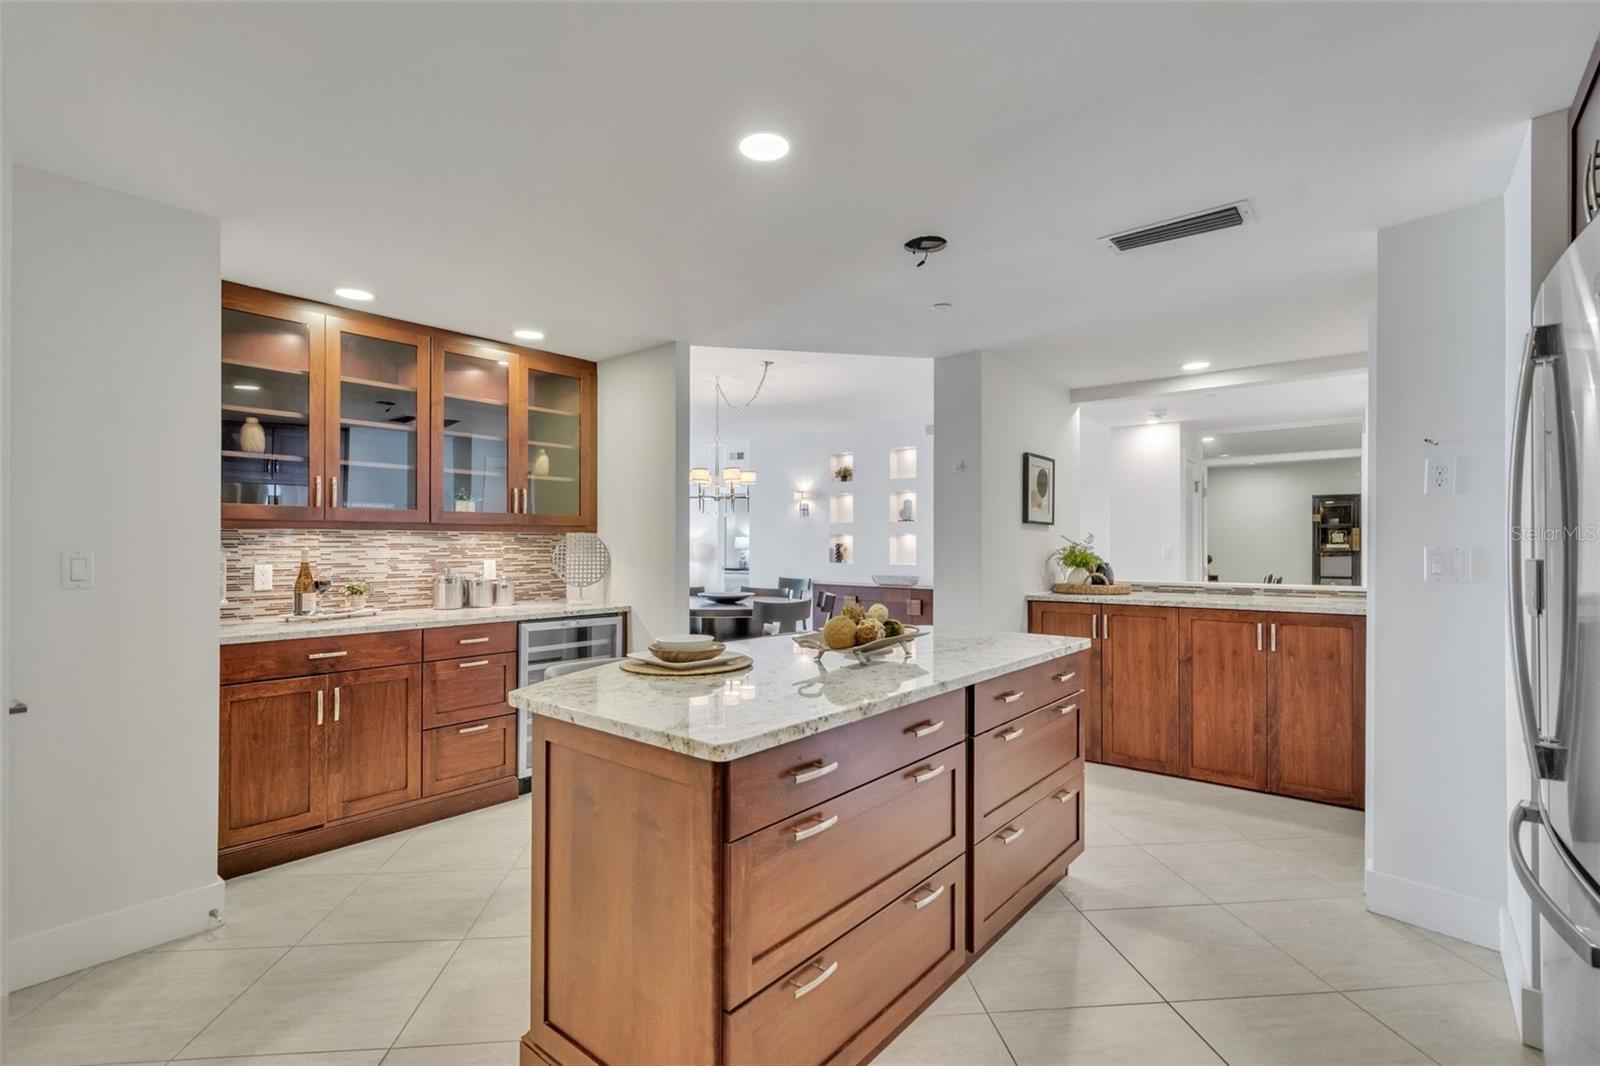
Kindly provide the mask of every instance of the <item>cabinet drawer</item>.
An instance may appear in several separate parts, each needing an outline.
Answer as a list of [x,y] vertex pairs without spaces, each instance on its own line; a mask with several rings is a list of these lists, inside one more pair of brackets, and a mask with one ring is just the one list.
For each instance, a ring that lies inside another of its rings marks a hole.
[[961,852],[965,844],[966,752],[964,742],[934,753],[922,760],[725,846],[724,868],[727,918],[726,1006],[736,1005],[798,964]]
[[973,738],[973,837],[979,839],[1000,828],[1006,819],[1023,811],[1041,797],[1052,776],[1081,758],[1079,697],[1075,696],[1031,712]]
[[1082,774],[1064,780],[1058,787],[973,847],[973,949],[977,951],[1043,892],[1065,874],[1066,864],[1082,851]]
[[799,740],[731,762],[728,768],[726,838],[732,841],[958,742],[965,734],[965,690],[958,690],[842,727]]
[[781,975],[779,980],[738,1010],[725,1016],[725,1046],[729,1064],[814,1064],[834,1060],[857,1063],[926,1002],[936,988],[961,968],[965,958],[965,860],[959,857],[891,901],[859,926]]
[[982,732],[1018,716],[1075,694],[1085,688],[1085,652],[1078,652],[974,685],[974,733]]
[[418,662],[421,657],[421,633],[417,630],[400,630],[388,632],[342,636],[316,637],[258,643],[223,645],[220,650],[220,679],[223,684],[243,681],[304,676]]
[[431,796],[516,775],[516,715],[506,715],[479,722],[428,729],[424,732],[423,755],[423,795]]
[[422,711],[424,728],[476,720],[514,712],[506,700],[507,693],[515,687],[516,657],[512,653],[428,662],[425,666]]
[[428,661],[458,657],[479,657],[492,654],[513,653],[517,650],[517,623],[505,622],[423,629],[423,658]]

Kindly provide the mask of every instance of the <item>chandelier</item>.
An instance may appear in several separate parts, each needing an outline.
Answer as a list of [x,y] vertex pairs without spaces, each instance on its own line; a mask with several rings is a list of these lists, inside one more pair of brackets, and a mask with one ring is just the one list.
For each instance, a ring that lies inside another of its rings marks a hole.
[[693,467],[689,475],[691,498],[703,514],[709,503],[720,511],[725,507],[734,512],[742,502],[748,510],[751,489],[758,481],[757,471],[736,466],[722,466],[720,476],[714,472],[714,465],[721,461],[723,450],[720,434],[720,406],[726,402],[731,410],[744,410],[754,404],[760,394],[773,361],[763,359],[761,376],[750,397],[742,403],[735,403],[727,396],[720,383],[720,375],[714,378],[714,408],[713,467]]

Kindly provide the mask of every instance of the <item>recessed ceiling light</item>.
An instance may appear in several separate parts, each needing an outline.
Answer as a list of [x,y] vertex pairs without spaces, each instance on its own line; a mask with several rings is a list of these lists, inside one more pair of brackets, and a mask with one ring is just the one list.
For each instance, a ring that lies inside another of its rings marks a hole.
[[1225,458],[1230,457],[1230,453],[1221,453],[1220,457]]
[[344,299],[362,302],[370,301],[375,299],[375,293],[361,288],[340,286],[333,290],[335,295]]
[[942,301],[933,304],[932,309],[939,311],[948,310],[953,308],[953,303]]
[[738,146],[741,154],[754,161],[767,162],[779,160],[788,154],[790,147],[789,141],[783,135],[770,131],[760,131],[750,133],[741,139]]
[[1146,424],[1154,424],[1158,423],[1165,417],[1167,413],[1165,409],[1152,409],[1148,411],[1148,416],[1146,420]]
[[539,330],[527,328],[513,330],[513,336],[518,339],[530,341],[536,341],[544,339],[545,335]]
[[1202,443],[1211,443],[1215,442],[1215,436],[1204,436],[1200,439]]
[[1181,369],[1187,372],[1191,372],[1205,370],[1211,366],[1210,361],[1197,360],[1182,364]]
[[241,391],[253,392],[261,390],[261,385],[250,383],[237,383],[232,386],[234,390]]

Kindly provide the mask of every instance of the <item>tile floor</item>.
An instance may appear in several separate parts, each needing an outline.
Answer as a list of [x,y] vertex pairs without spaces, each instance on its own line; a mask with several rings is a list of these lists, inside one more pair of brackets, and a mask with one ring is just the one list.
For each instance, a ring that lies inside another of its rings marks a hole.
[[[1362,820],[1359,813],[1093,765],[1088,771],[1088,848],[1062,886],[1045,898],[878,1059],[889,1066],[1079,1064],[1528,1064],[1542,1061],[1516,1041],[1497,954],[1366,913],[1362,903]],[[8,996],[5,1063],[15,1066],[174,1063],[201,1066],[511,1066],[528,1017],[529,803],[524,800],[354,846],[233,881],[228,886],[227,926]]]

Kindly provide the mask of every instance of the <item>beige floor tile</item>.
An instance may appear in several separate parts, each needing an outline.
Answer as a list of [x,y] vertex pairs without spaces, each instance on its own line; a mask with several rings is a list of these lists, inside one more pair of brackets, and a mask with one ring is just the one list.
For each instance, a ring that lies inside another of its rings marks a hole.
[[1362,837],[1330,833],[1312,837],[1259,840],[1262,847],[1347,894],[1364,895],[1365,860]]
[[1045,909],[1048,897],[1010,928],[966,974],[988,1011],[1025,1010],[1157,1001],[1161,997],[1084,917],[1062,900],[1060,907]]
[[33,985],[13,992],[5,997],[5,1018],[8,1023],[16,1022],[91,971],[87,968],[67,975]]
[[1102,818],[1086,810],[1084,827],[1086,850],[1103,846],[1125,846],[1132,845],[1132,841],[1111,826]]
[[6,1062],[31,1066],[123,1062],[172,1057],[285,953],[280,948],[211,952],[147,952],[100,965],[50,998],[6,1030]]
[[[456,942],[414,942],[393,944],[344,944],[295,947],[184,1049],[183,1058],[365,1049],[390,1046],[458,946]],[[213,953],[181,953],[178,957],[206,957]]]
[[1206,842],[1149,845],[1148,852],[1214,901],[1224,903],[1264,900],[1326,898],[1344,895],[1342,891],[1270,851],[1257,842],[1240,840],[1229,842]]
[[1505,974],[1504,963],[1499,951],[1477,945],[1440,933],[1417,927],[1417,931],[1426,938],[1441,946],[1483,970],[1487,974],[1495,978],[1503,978]]
[[1081,910],[1162,906],[1211,903],[1209,898],[1138,846],[1088,849],[1072,863],[1062,889],[1073,904]]
[[514,867],[505,877],[488,902],[468,933],[468,938],[505,937],[528,937],[531,930],[531,869]]
[[1242,839],[1239,834],[1215,819],[1181,804],[1171,803],[1156,809],[1120,810],[1102,813],[1101,817],[1132,843],[1142,845],[1237,841]]
[[1170,1000],[1276,995],[1327,990],[1328,986],[1289,956],[1220,907],[1212,906],[1096,911],[1085,915],[1161,995]]
[[454,871],[474,869],[508,871],[529,843],[529,837],[517,825],[488,822],[457,827],[444,822],[419,829],[379,867],[381,873]]
[[530,841],[523,849],[513,864],[513,869],[531,869],[531,859],[532,845]]
[[1513,1042],[1498,1041],[1480,1045],[1448,1045],[1429,1049],[1429,1057],[1440,1066],[1544,1066],[1545,1058],[1541,1051]]
[[963,975],[954,982],[926,1009],[925,1014],[929,1016],[984,1013],[985,1009],[967,977]]
[[1484,981],[1479,983],[1353,991],[1346,997],[1434,1059],[1479,1059],[1486,1062],[1518,1063],[1525,1057],[1505,983],[1498,981]]
[[1427,1057],[1341,995],[1323,994],[1185,1002],[1174,1006],[1231,1066],[1406,1066],[1429,1063]]
[[490,1042],[459,1045],[423,1047],[398,1047],[392,1050],[383,1061],[383,1066],[517,1066],[519,1059],[519,1043]]
[[879,1066],[1013,1066],[1013,1061],[989,1017],[985,1015],[961,1015],[931,1016],[923,1015],[907,1027],[874,1061]]
[[374,873],[418,831],[413,829],[383,836],[272,868],[252,876],[270,879],[303,874]]
[[327,875],[297,875],[291,884],[283,879],[254,875],[229,881],[225,889],[225,921],[209,931],[163,945],[159,950],[195,950],[250,947],[292,947],[370,876],[366,874],[331,874]]
[[302,943],[309,944],[444,940],[461,939],[471,928],[505,876],[500,871],[470,870],[421,873],[380,873],[371,876],[309,932]]
[[193,1060],[183,1060],[187,1066],[378,1066],[384,1059],[386,1048],[364,1050],[256,1056],[241,1056]]
[[428,992],[395,1043],[402,1046],[459,1044],[489,1041],[519,1040],[528,1029],[530,994],[530,948],[528,938],[470,940],[463,943]]
[[1165,1004],[1141,1004],[1060,1010],[999,1013],[992,1017],[1018,1066],[1197,1066],[1222,1062],[1171,1007]]

